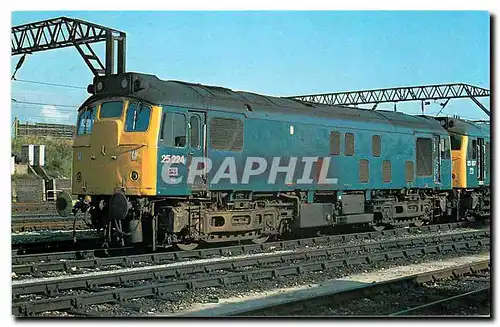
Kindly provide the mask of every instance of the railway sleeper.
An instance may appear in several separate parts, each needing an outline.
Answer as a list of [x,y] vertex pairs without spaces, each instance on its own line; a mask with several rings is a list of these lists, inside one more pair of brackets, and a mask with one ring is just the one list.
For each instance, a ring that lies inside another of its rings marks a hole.
[[[113,302],[130,298],[140,297],[153,296],[162,292],[173,292],[187,290],[196,288],[202,285],[213,285],[222,284],[222,279],[219,277],[209,277],[188,281],[182,281],[165,284],[157,284],[140,286],[136,288],[107,291],[101,292],[94,294],[83,295],[81,304],[96,304],[109,302]],[[226,285],[246,282],[246,275],[250,274],[254,280],[265,278],[277,278],[281,276],[293,275],[310,271],[319,271],[324,270],[327,265],[335,261],[345,264],[345,260],[332,260],[332,261],[320,263],[312,263],[301,265],[301,268],[293,267],[286,267],[270,269],[266,269],[261,271],[252,271],[245,273],[241,273],[224,276]],[[37,301],[33,303],[14,303],[13,311],[28,314],[33,311],[39,312],[49,310],[67,309],[77,303],[72,301],[77,297],[74,295],[60,298],[43,300]],[[471,271],[478,271],[489,267],[489,263],[476,269]],[[35,309],[31,311],[26,308],[36,304]],[[206,282],[208,280],[213,280],[214,284]],[[423,282],[429,281],[429,277],[427,277]]]

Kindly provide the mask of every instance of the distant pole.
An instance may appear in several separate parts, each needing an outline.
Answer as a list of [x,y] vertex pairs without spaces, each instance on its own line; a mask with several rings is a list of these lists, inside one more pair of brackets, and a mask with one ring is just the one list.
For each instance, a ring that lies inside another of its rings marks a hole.
[[424,115],[424,102],[422,99],[421,103],[421,107],[422,115]]
[[14,138],[17,138],[18,134],[18,130],[19,122],[18,117],[15,117],[14,120],[14,127],[13,125],[14,131]]

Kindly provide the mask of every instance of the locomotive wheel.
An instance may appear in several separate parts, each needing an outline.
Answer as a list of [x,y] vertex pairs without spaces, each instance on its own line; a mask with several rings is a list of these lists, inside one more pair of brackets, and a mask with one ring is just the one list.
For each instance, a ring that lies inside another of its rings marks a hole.
[[188,243],[176,243],[175,246],[179,249],[183,251],[190,251],[196,249],[199,245],[199,243],[195,242],[192,242]]
[[265,236],[262,236],[252,239],[252,242],[256,244],[262,244],[266,242],[269,238],[271,236],[267,235],[263,235]]

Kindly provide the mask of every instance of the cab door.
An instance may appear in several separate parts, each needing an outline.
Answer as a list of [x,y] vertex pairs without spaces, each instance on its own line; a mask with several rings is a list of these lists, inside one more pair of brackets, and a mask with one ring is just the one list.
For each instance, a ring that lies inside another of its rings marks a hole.
[[188,111],[184,108],[169,106],[164,106],[162,110],[162,115],[159,135],[158,140],[158,176],[157,191],[158,195],[169,196],[181,196],[190,194],[186,181],[188,169],[187,162],[190,149],[188,142],[188,122],[189,116]]
[[[203,159],[207,157],[206,146],[206,115],[204,112],[188,111],[188,115],[189,121],[188,125],[189,129],[189,140],[188,145],[189,149],[187,161],[187,167],[191,167],[191,165],[193,158],[197,158],[197,167],[192,167],[193,168],[199,170],[206,168]],[[207,172],[205,171],[201,174],[195,174],[192,184],[188,180],[188,186],[193,191],[207,191]]]
[[434,181],[437,185],[441,183],[441,157],[442,149],[444,149],[444,143],[442,143],[439,135],[433,135],[433,150],[432,157],[435,158],[434,162],[433,173],[434,177]]
[[478,138],[477,141],[477,146],[476,144],[477,149],[476,151],[478,154],[477,162],[476,167],[476,172],[479,186],[480,185],[484,185],[485,175],[485,143],[483,138]]

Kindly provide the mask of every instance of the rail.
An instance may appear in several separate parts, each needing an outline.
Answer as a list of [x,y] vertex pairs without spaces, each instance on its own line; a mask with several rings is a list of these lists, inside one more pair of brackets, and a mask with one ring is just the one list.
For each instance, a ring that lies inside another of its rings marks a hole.
[[[243,309],[234,310],[230,315],[233,316],[262,316],[270,312],[280,312],[289,311],[286,309],[306,302],[308,306],[321,305],[327,303],[344,303],[379,293],[383,291],[402,287],[409,284],[421,284],[451,278],[456,279],[466,275],[474,275],[480,272],[490,270],[490,260],[483,260],[442,269],[431,271],[379,282],[348,287],[341,289],[321,291],[314,294],[309,293],[305,296],[292,298],[288,298],[278,303],[272,303],[257,305]],[[388,316],[397,316],[404,315],[441,303],[461,297],[459,296],[451,297],[430,303],[414,308],[397,312]],[[486,290],[480,290],[469,294],[484,292]],[[196,313],[186,316],[195,316],[201,313]],[[463,293],[461,296],[467,296]]]
[[[17,315],[33,315],[44,311],[80,309],[87,305],[122,301],[132,298],[152,296],[164,297],[168,293],[211,287],[231,287],[236,284],[288,276],[294,276],[306,273],[350,266],[370,265],[402,258],[406,259],[454,251],[460,252],[466,249],[478,249],[489,247],[490,241],[489,237],[479,239],[414,247],[356,255],[345,257],[344,251],[339,253],[340,257],[325,259],[324,252],[317,257],[300,253],[273,254],[263,257],[247,257],[222,261],[209,260],[203,263],[184,265],[144,267],[124,270],[99,272],[99,273],[23,281],[12,281],[12,314]],[[41,298],[25,299],[26,295],[32,296],[36,294],[42,294]],[[104,290],[100,286],[113,286]],[[257,269],[248,269],[253,266]]]

